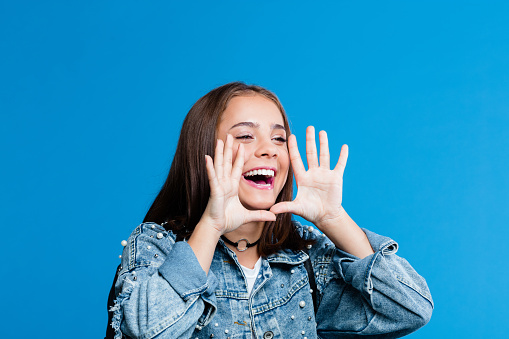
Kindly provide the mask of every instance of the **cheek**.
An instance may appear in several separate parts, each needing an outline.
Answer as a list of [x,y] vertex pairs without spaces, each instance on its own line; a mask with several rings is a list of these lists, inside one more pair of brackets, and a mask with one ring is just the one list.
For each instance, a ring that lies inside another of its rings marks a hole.
[[281,168],[286,170],[287,173],[290,165],[290,162],[288,150],[284,150],[286,151],[281,152],[280,161]]
[[282,151],[280,157],[279,162],[280,166],[280,170],[284,173],[284,180],[283,185],[285,184],[288,179],[288,174],[290,163],[290,161],[288,151]]

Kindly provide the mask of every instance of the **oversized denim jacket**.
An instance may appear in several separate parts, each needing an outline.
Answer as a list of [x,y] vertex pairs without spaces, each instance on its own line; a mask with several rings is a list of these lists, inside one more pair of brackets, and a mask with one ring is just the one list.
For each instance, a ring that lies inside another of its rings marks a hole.
[[116,295],[112,325],[116,332],[116,338],[231,338],[299,338],[347,338],[361,336],[384,338],[400,337],[416,330],[429,321],[434,305],[425,280],[402,258],[395,255],[398,246],[395,241],[363,229],[375,253],[362,259],[337,249],[330,240],[313,227],[306,227],[296,223],[297,229],[303,238],[317,240],[309,252],[318,291],[318,310],[315,315],[308,275],[304,263],[309,257],[304,251],[282,251],[262,258],[262,265],[251,295],[247,293],[245,277],[235,254],[219,240],[208,275],[202,269],[190,246],[184,241],[175,242],[175,235],[156,223],[144,223],[137,227],[130,236],[124,249],[118,279],[115,287]]

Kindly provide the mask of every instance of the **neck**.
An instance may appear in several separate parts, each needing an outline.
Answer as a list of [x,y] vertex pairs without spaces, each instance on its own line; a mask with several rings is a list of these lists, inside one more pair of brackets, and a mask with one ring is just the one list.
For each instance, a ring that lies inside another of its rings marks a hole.
[[[238,228],[231,232],[224,234],[230,241],[235,242],[241,239],[245,239],[252,243],[256,242],[260,238],[265,222],[253,222],[251,223],[243,224]],[[226,246],[235,252],[240,263],[242,265],[246,267],[253,268],[255,264],[259,257],[258,250],[258,245],[253,246],[248,248],[244,251],[238,251],[236,247],[229,244],[225,243]]]
[[255,242],[260,238],[265,222],[253,222],[247,223],[242,225],[235,230],[228,233],[224,234],[228,239],[234,242],[238,241],[240,239],[247,239],[251,243]]

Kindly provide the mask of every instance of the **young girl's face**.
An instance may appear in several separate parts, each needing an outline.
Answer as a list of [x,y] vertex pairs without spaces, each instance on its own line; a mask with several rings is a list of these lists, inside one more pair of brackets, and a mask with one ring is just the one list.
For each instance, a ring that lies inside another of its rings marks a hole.
[[244,164],[239,186],[239,199],[244,206],[249,209],[269,209],[275,202],[287,179],[290,162],[287,145],[287,138],[282,115],[278,108],[271,100],[260,95],[242,96],[232,98],[223,114],[217,132],[217,137],[225,141],[227,134],[233,135],[233,161],[235,161],[239,143],[244,144],[245,154]]

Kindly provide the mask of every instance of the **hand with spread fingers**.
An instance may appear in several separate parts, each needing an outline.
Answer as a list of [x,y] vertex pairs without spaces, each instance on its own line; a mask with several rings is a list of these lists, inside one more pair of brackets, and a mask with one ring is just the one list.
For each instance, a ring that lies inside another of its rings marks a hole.
[[206,166],[210,187],[210,195],[208,203],[202,219],[215,228],[222,234],[227,233],[234,230],[243,224],[254,221],[273,221],[277,218],[274,213],[263,210],[257,210],[253,211],[245,208],[240,201],[238,196],[239,184],[244,164],[244,145],[239,143],[236,159],[232,166],[233,158],[233,138],[229,133],[224,144],[222,140],[218,140],[216,146],[214,160],[208,155],[206,155]]
[[313,126],[308,126],[306,133],[306,151],[308,166],[308,170],[306,171],[299,152],[297,145],[296,137],[292,134],[289,138],[288,143],[291,162],[294,172],[298,190],[295,200],[288,202],[281,202],[274,205],[270,210],[276,214],[289,212],[298,215],[311,222],[321,229],[325,227],[330,220],[336,220],[342,216],[344,212],[342,205],[342,195],[343,175],[348,156],[348,145],[343,145],[338,162],[333,170],[330,169],[330,159],[327,135],[324,130],[319,133],[320,152],[318,159],[317,149],[315,141],[315,130]]

